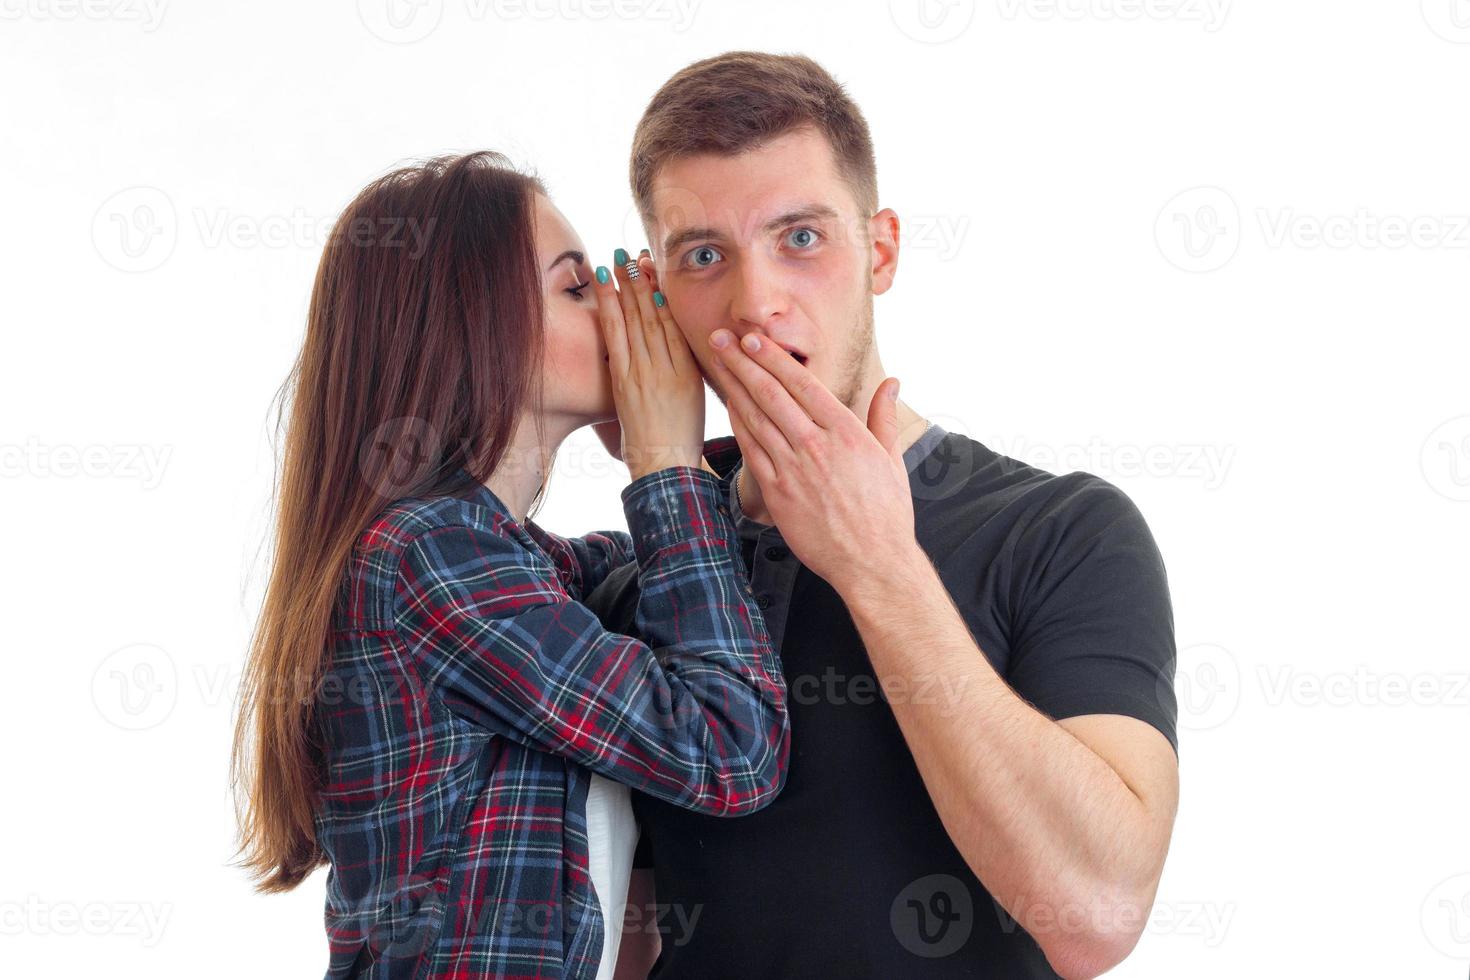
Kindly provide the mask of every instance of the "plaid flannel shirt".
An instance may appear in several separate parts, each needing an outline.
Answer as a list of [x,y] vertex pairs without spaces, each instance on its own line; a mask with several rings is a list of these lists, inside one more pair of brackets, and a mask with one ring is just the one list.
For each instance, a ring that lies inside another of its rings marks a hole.
[[[622,492],[630,529],[566,539],[513,519],[499,498],[478,482],[460,495],[398,501],[363,533],[351,558],[331,627],[329,672],[317,699],[324,779],[316,820],[317,837],[330,862],[325,913],[331,955],[326,977],[483,978],[593,978],[605,929],[589,876],[585,807],[590,771],[701,813],[736,816],[771,802],[784,782],[789,750],[784,677],[748,583],[720,480],[703,470],[679,466],[643,476]],[[613,568],[637,560],[641,587],[636,639],[608,632],[580,602]]]

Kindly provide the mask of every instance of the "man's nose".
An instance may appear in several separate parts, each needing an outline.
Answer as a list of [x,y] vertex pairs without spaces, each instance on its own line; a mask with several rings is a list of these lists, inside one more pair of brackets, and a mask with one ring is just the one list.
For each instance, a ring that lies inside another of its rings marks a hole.
[[740,262],[734,281],[734,293],[731,299],[731,317],[740,328],[736,332],[742,336],[751,329],[766,328],[771,320],[784,313],[784,294],[775,271],[760,256],[749,256]]

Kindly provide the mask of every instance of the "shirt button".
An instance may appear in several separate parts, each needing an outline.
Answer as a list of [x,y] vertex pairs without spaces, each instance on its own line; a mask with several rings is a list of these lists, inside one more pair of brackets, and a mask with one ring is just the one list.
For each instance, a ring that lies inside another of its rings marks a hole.
[[762,609],[768,609],[772,603],[771,596],[763,594],[756,598],[758,606]]
[[790,556],[790,551],[786,547],[780,546],[773,546],[766,549],[765,553],[765,557],[772,561],[783,561]]

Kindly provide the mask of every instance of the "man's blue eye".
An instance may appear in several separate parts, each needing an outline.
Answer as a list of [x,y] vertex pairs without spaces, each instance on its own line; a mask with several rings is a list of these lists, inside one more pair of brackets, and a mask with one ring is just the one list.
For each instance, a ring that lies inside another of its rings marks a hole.
[[711,247],[706,246],[695,249],[691,254],[690,257],[694,265],[698,267],[706,267],[720,261],[720,256],[718,252]]
[[788,235],[788,242],[793,246],[797,248],[807,248],[816,243],[817,239],[815,231],[809,228],[800,228],[792,230]]

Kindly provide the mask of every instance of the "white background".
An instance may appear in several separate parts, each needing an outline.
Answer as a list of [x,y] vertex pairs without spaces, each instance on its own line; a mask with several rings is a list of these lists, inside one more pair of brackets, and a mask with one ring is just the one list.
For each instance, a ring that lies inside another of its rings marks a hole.
[[[311,976],[325,968],[321,874],[287,897],[256,897],[234,869],[226,768],[234,688],[261,588],[271,472],[269,404],[301,340],[309,285],[330,220],[367,180],[398,162],[444,151],[494,147],[537,169],[595,254],[645,245],[629,210],[626,157],[634,121],[662,79],[694,59],[739,46],[812,54],[850,87],[875,133],[882,200],[905,221],[900,278],[877,307],[880,350],[917,410],[998,450],[1054,470],[1090,469],[1124,487],[1148,518],[1168,564],[1180,651],[1183,804],[1153,920],[1119,977],[1465,977],[1470,954],[1467,602],[1470,587],[1470,341],[1467,337],[1470,5],[1463,0],[1059,0],[896,0],[892,3],[538,0],[340,0],[334,3],[0,0],[3,406],[5,681],[0,687],[5,774],[0,861],[0,969],[6,976]],[[567,534],[624,525],[617,494],[626,479],[584,430],[568,444],[540,523]],[[711,399],[710,434],[729,431]]]

